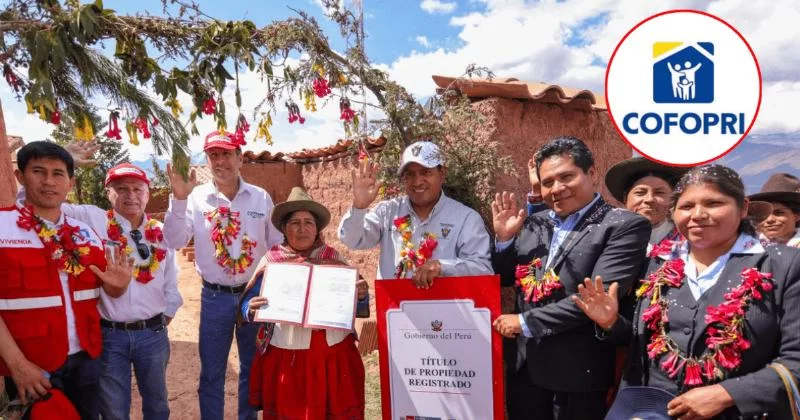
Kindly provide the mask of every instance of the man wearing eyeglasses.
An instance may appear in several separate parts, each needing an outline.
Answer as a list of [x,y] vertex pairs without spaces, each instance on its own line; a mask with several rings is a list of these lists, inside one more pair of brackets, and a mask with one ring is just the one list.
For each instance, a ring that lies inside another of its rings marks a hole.
[[[175,254],[163,237],[161,222],[151,218],[144,212],[149,199],[149,179],[141,168],[124,162],[110,169],[106,176],[105,185],[112,210],[107,211],[92,205],[62,205],[62,212],[68,216],[87,223],[105,243],[107,248],[120,248],[133,262],[132,280],[124,293],[116,299],[101,291],[98,308],[103,332],[102,372],[100,378],[100,411],[104,419],[129,419],[132,387],[131,365],[136,376],[138,389],[142,399],[142,414],[144,419],[168,419],[170,414],[166,385],[166,368],[170,353],[169,342],[166,328],[183,302],[177,286],[177,266]],[[67,147],[76,162],[86,162],[85,155],[93,153],[94,147],[72,144]]]

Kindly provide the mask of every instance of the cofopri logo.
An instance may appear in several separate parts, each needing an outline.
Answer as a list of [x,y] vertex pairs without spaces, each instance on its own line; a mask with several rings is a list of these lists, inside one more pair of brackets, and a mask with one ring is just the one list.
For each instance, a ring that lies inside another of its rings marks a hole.
[[690,166],[706,163],[725,155],[743,140],[755,122],[761,102],[761,75],[756,57],[746,40],[734,27],[715,15],[693,10],[673,10],[651,16],[633,27],[618,44],[609,62],[606,75],[606,98],[610,117],[623,139],[642,155],[667,165]]

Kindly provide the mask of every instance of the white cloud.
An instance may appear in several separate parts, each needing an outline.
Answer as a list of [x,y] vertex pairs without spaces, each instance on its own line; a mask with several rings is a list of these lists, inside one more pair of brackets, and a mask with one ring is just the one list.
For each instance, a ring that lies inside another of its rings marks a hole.
[[427,37],[423,36],[416,36],[415,40],[417,40],[415,41],[424,47],[429,48],[430,48],[431,45]]
[[454,2],[445,2],[438,0],[423,0],[420,5],[421,9],[431,14],[445,14],[452,13],[456,8],[457,4]]

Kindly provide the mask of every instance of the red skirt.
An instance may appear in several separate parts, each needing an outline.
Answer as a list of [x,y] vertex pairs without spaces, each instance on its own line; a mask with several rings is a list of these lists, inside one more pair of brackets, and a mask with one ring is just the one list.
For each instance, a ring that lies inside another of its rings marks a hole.
[[271,346],[262,354],[256,353],[251,370],[249,399],[250,404],[263,410],[263,419],[298,420],[316,420],[321,419],[340,420],[363,420],[365,408],[365,375],[363,363],[356,347],[354,335],[348,335],[342,342],[328,347],[325,330],[312,331],[310,348],[306,350],[289,350]]

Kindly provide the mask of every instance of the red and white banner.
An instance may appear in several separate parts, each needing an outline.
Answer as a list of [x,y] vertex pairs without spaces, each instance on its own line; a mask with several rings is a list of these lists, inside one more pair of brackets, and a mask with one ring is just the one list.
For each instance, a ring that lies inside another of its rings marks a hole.
[[501,314],[499,276],[482,276],[437,278],[429,290],[418,289],[410,280],[379,280],[375,281],[383,419],[404,420],[436,420],[503,419],[502,337],[491,328],[492,321]]

